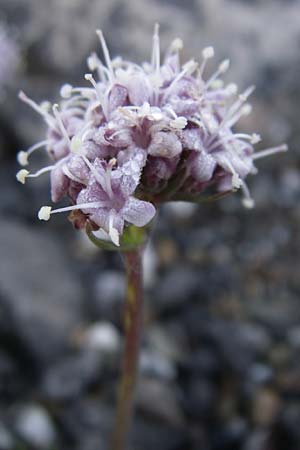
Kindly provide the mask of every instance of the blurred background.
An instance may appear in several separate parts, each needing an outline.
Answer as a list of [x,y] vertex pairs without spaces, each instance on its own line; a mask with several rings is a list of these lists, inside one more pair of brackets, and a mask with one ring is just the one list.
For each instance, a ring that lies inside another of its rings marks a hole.
[[49,201],[49,181],[47,176],[21,186],[15,181],[16,153],[44,136],[45,128],[40,118],[16,97],[20,88],[37,101],[58,99],[59,87],[66,82],[81,85],[86,68],[85,61],[91,50],[100,49],[94,30],[102,27],[112,55],[119,54],[139,62],[149,59],[154,21],[160,23],[163,50],[175,36],[184,39],[183,60],[200,56],[202,47],[214,45],[217,62],[228,56],[232,64],[227,80],[236,82],[242,90],[254,82],[257,88],[253,98],[254,113],[240,124],[244,130],[262,133],[263,147],[288,142],[291,152],[259,162],[259,174],[248,181],[257,207],[250,211],[242,209],[239,193],[217,203],[196,207],[183,203],[162,208],[146,257],[146,292],[145,327],[137,393],[137,411],[130,449],[141,450],[295,450],[300,449],[300,276],[299,271],[300,237],[299,117],[300,109],[300,0],[0,0],[0,450],[106,450],[114,413],[115,396],[122,346],[122,307],[124,292],[123,262],[118,255],[98,251],[60,215],[47,225],[36,220],[36,211]]

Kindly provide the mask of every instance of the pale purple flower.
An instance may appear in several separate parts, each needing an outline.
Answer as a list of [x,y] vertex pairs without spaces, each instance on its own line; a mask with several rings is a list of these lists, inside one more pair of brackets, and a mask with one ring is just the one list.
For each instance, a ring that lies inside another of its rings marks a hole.
[[50,172],[52,201],[56,202],[66,196],[71,200],[71,206],[54,210],[48,206],[42,208],[39,213],[39,219],[48,220],[52,213],[77,210],[94,226],[105,231],[117,246],[125,225],[131,224],[142,227],[151,221],[155,213],[155,207],[162,201],[176,199],[176,195],[194,198],[210,186],[221,192],[242,189],[245,206],[250,207],[254,205],[244,178],[257,171],[253,162],[260,157],[287,150],[285,145],[254,153],[254,146],[260,139],[258,134],[236,133],[234,127],[242,116],[251,112],[251,108],[247,101],[253,90],[252,86],[239,95],[234,84],[225,85],[220,79],[229,67],[229,60],[222,61],[216,70],[208,79],[204,79],[204,72],[209,61],[214,55],[213,47],[203,49],[201,64],[191,60],[181,66],[179,56],[182,45],[181,39],[176,39],[167,51],[165,58],[161,63],[158,29],[156,25],[153,40],[151,61],[140,65],[119,58],[111,59],[102,32],[97,32],[102,46],[105,64],[94,54],[88,58],[89,70],[97,72],[98,82],[90,72],[84,76],[90,85],[75,88],[66,83],[61,89],[62,100],[59,106],[38,105],[21,92],[20,97],[42,115],[48,127],[45,140],[33,146],[26,152],[20,152],[18,158],[23,166],[27,165],[29,155],[39,148],[45,147],[53,163],[32,175],[24,168],[17,175],[18,180],[24,183],[27,178]]

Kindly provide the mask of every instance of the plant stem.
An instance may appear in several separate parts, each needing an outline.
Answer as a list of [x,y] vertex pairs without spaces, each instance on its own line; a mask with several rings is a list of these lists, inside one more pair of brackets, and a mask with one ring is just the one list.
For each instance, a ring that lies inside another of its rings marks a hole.
[[141,334],[142,324],[143,288],[143,267],[142,263],[143,251],[143,247],[139,246],[135,250],[123,252],[126,269],[127,279],[127,292],[124,313],[125,339],[125,346],[122,367],[122,373],[119,388],[116,421],[111,450],[124,450],[126,447],[127,439],[133,415],[134,397],[134,393],[136,381]]

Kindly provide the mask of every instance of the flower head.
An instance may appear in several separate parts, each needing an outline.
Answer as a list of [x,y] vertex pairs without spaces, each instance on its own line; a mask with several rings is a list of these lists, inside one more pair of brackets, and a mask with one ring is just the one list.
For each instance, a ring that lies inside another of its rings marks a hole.
[[158,25],[154,31],[151,61],[140,65],[119,58],[111,59],[108,49],[101,31],[97,31],[102,47],[105,64],[94,54],[87,59],[90,72],[97,72],[95,77],[89,72],[84,76],[88,84],[83,87],[74,87],[69,84],[62,85],[60,105],[37,104],[20,92],[20,98],[34,108],[44,119],[47,125],[46,139],[17,155],[21,166],[27,166],[29,156],[38,149],[45,147],[53,163],[34,174],[23,168],[16,176],[20,182],[50,171],[52,200],[55,202],[66,196],[71,200],[71,206],[54,210],[50,207],[42,207],[39,213],[39,219],[48,220],[53,213],[77,210],[91,223],[105,231],[117,246],[127,223],[143,227],[153,218],[156,206],[163,201],[172,200],[184,196],[188,199],[202,194],[206,188],[213,187],[219,192],[233,191],[239,189],[243,191],[245,206],[250,207],[254,205],[244,178],[251,173],[256,173],[254,161],[260,157],[287,150],[285,145],[254,153],[254,146],[260,139],[258,134],[236,133],[234,127],[241,117],[252,112],[248,100],[254,89],[252,85],[239,95],[235,84],[224,85],[220,77],[230,68],[228,59],[221,62],[214,73],[205,80],[204,73],[209,60],[215,56],[212,46],[203,50],[201,64],[191,60],[181,66],[179,56],[183,43],[177,38],[170,46],[163,61],[161,62]]

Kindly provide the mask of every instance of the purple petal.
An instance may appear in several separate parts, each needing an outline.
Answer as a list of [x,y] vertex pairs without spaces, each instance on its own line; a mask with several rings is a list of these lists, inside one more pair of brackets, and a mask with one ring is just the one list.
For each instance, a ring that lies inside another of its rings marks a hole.
[[208,181],[212,178],[214,171],[216,167],[216,162],[214,158],[210,155],[203,152],[198,152],[194,155],[192,157],[188,163],[190,166],[192,176],[199,182],[204,182]]
[[145,78],[140,74],[136,74],[136,75],[131,76],[129,82],[127,83],[129,99],[132,104],[138,106],[140,106],[149,101],[149,98],[150,94],[148,85],[146,82]]
[[122,211],[124,219],[128,222],[136,226],[140,227],[144,226],[151,221],[154,216],[156,212],[155,207],[149,202],[139,200],[131,196],[126,203]]
[[126,88],[123,86],[116,84],[112,87],[112,88],[109,94],[108,103],[109,111],[111,112],[113,111],[120,106],[121,106],[125,105],[128,93]]
[[180,154],[182,150],[182,146],[180,141],[176,135],[172,133],[164,132],[158,132],[154,134],[154,135],[148,148],[148,153],[153,156],[161,157],[166,158],[173,158]]
[[69,180],[65,175],[62,169],[62,165],[60,164],[51,171],[50,180],[51,178],[51,197],[53,202],[57,202],[63,197],[67,194],[68,189],[69,185]]

